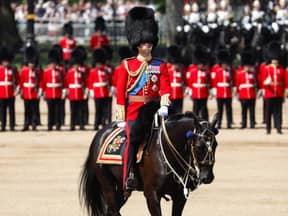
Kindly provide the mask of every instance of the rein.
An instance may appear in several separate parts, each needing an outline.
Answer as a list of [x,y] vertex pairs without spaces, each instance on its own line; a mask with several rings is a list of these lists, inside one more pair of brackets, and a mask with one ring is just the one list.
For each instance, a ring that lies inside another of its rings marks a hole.
[[[182,156],[177,150],[170,139],[167,131],[165,122],[164,117],[161,117],[161,121],[162,127],[160,128],[158,136],[162,153],[166,163],[171,170],[173,174],[177,177],[178,181],[182,184],[184,197],[187,199],[189,194],[189,191],[187,187],[188,180],[189,176],[192,180],[192,182],[197,182],[197,186],[199,183],[199,174],[200,174],[197,161],[193,149],[193,145],[192,148],[192,154],[194,167],[191,166]],[[184,177],[181,177],[173,167],[170,163],[165,154],[161,137],[162,133],[163,132],[166,142],[167,140],[168,146],[181,167],[186,173]],[[195,178],[194,176],[196,176],[196,180]]]

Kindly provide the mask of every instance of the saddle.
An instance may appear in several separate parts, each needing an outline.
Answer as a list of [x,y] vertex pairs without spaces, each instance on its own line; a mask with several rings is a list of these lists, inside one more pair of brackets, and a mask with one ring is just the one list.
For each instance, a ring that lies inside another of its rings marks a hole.
[[[105,164],[122,165],[122,160],[124,153],[125,146],[126,140],[126,131],[123,129],[116,126],[114,126],[113,130],[109,134],[104,140],[99,152],[96,163],[101,164]],[[144,144],[143,144],[139,146],[139,147],[137,155],[137,159],[136,163],[140,163],[142,159],[143,154]]]

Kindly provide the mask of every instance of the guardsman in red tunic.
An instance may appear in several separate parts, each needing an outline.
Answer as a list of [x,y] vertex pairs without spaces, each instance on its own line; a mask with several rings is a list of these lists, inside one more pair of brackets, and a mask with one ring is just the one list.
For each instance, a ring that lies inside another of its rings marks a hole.
[[175,45],[168,47],[168,55],[167,62],[168,60],[167,67],[168,71],[170,80],[170,84],[171,94],[170,96],[171,104],[169,112],[172,113],[182,113],[183,107],[184,89],[185,79],[184,68],[182,64],[181,66],[181,61],[180,57],[181,55],[179,47]]
[[109,40],[106,34],[104,34],[104,33],[106,29],[105,20],[104,21],[103,17],[97,17],[95,21],[95,33],[91,36],[90,43],[90,47],[93,51],[94,50],[98,48],[101,48],[106,45],[109,45]]
[[212,86],[216,91],[217,107],[219,115],[218,128],[221,128],[222,118],[224,105],[226,109],[227,128],[232,128],[232,94],[234,83],[233,85],[234,79],[234,74],[233,70],[230,65],[231,63],[230,55],[228,51],[226,50],[219,50],[218,55],[219,66],[213,68],[216,70],[212,72],[215,73],[215,78],[213,79]]
[[47,102],[48,110],[48,131],[51,131],[54,125],[56,126],[56,130],[60,130],[61,128],[61,101],[63,92],[62,92],[64,85],[64,79],[63,72],[59,66],[62,56],[61,58],[60,54],[57,49],[53,48],[48,53],[49,64],[45,70],[43,74],[42,89],[43,87],[44,96]]
[[20,88],[22,93],[22,97],[24,101],[25,114],[24,121],[24,126],[22,131],[26,131],[29,129],[29,125],[32,125],[32,130],[36,130],[38,115],[37,115],[39,107],[39,99],[42,94],[41,83],[41,72],[36,69],[36,65],[38,61],[38,56],[36,48],[31,46],[25,48],[24,56],[24,60],[25,64],[22,68],[20,72]]
[[[87,52],[85,47],[83,46],[78,46],[74,49],[79,49],[82,54],[81,60],[82,60],[81,64],[79,68],[79,69],[82,73],[84,77],[85,83],[89,82],[88,81],[89,73],[91,69],[89,66],[85,64],[85,62],[87,58]],[[87,125],[89,124],[89,114],[88,97],[86,97],[83,101],[83,107],[84,111],[83,116],[84,120],[84,124]],[[77,122],[79,122],[78,119]]]
[[209,60],[209,55],[207,50],[206,52],[206,48],[201,46],[197,46],[195,50],[194,56],[195,60],[195,64],[191,64],[188,68],[186,74],[186,80],[189,94],[191,97],[193,101],[193,112],[200,117],[205,120],[208,120],[208,113],[207,102],[209,94],[210,85],[210,81]]
[[89,75],[88,84],[90,92],[91,97],[94,99],[95,103],[95,113],[94,130],[98,130],[99,126],[101,125],[102,127],[109,123],[109,110],[107,109],[109,105],[109,94],[110,82],[109,75],[106,70],[105,64],[106,62],[105,51],[101,48],[94,50],[93,55],[93,61],[95,65],[93,69],[91,70]]
[[267,134],[271,134],[271,118],[273,114],[275,126],[277,130],[277,133],[282,134],[282,103],[288,88],[288,84],[286,83],[285,74],[285,69],[279,65],[279,59],[280,61],[282,51],[279,43],[275,42],[271,42],[267,48],[267,56],[270,64],[267,65],[263,71],[261,77],[261,86],[263,87],[265,103],[266,103],[266,130]]
[[168,116],[168,109],[170,93],[170,85],[166,62],[156,58],[152,58],[151,53],[152,49],[156,47],[158,42],[158,27],[154,17],[154,12],[152,9],[143,7],[135,7],[128,12],[126,19],[126,33],[129,44],[138,54],[137,56],[132,58],[123,60],[121,64],[118,76],[117,88],[116,111],[116,117],[119,127],[126,127],[127,141],[124,153],[123,170],[123,188],[128,196],[131,191],[131,182],[133,182],[133,178],[130,171],[134,164],[137,151],[139,146],[145,139],[151,128],[154,116],[157,111],[160,116]]
[[88,94],[88,92],[86,88],[86,81],[84,76],[80,69],[81,64],[83,60],[82,59],[82,55],[81,51],[76,49],[77,50],[72,51],[70,63],[71,61],[71,67],[69,71],[67,73],[65,79],[65,88],[67,89],[68,93],[68,97],[70,101],[70,110],[71,115],[70,128],[71,131],[75,130],[75,127],[77,123],[77,119],[79,121],[80,129],[81,130],[85,130],[84,124],[85,124],[83,116],[84,110],[84,106],[83,101],[87,98]]
[[250,128],[255,128],[255,107],[257,91],[257,82],[255,70],[255,59],[252,50],[244,50],[241,56],[241,66],[239,66],[238,71],[237,69],[235,84],[236,84],[238,96],[241,104],[242,112],[241,114],[242,118],[241,125],[241,129],[246,128],[247,124],[247,112],[249,109],[250,119]]
[[62,47],[63,53],[63,59],[65,63],[65,65],[68,65],[69,63],[70,57],[73,50],[76,46],[76,41],[73,37],[73,29],[72,22],[69,22],[64,25],[63,30],[64,37],[59,41],[60,46]]
[[16,68],[13,68],[11,64],[13,59],[13,54],[12,50],[5,46],[0,47],[0,111],[1,127],[1,131],[5,131],[6,130],[6,126],[7,108],[9,109],[9,118],[10,130],[14,132],[15,122],[15,96],[18,94],[19,88],[18,84],[19,80],[19,76]]

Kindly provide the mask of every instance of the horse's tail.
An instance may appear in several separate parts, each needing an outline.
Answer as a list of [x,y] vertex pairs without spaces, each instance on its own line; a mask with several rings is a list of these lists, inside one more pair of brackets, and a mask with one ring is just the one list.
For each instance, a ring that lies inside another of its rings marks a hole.
[[88,212],[88,215],[93,216],[97,216],[104,215],[105,209],[105,203],[103,197],[102,191],[96,175],[96,159],[95,161],[96,155],[96,150],[97,135],[96,135],[93,140],[90,147],[88,156],[84,165],[82,172],[80,183],[79,192],[79,196],[81,204],[84,204]]

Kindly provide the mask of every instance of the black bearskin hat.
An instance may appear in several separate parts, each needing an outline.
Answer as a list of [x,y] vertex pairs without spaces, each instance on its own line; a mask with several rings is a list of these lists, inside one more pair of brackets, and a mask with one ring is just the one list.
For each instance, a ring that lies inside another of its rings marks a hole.
[[111,61],[113,57],[113,48],[112,50],[111,46],[107,45],[104,45],[102,48],[102,50],[103,48],[106,54],[106,60]]
[[176,45],[171,45],[173,46],[168,47],[167,52],[167,59],[168,63],[174,64],[178,64],[181,63],[181,52],[180,48]]
[[37,64],[38,62],[39,54],[37,49],[33,46],[27,46],[29,47],[25,47],[24,52],[24,64],[33,63],[33,64]]
[[12,62],[14,58],[14,54],[13,50],[9,47],[5,46],[1,46],[0,49],[0,62],[5,61]]
[[138,51],[137,48],[138,45],[143,42],[151,42],[153,45],[153,49],[157,46],[159,38],[158,37],[158,25],[154,17],[154,13],[153,9],[144,7],[133,7],[128,13],[126,17],[125,24],[125,29],[127,38],[130,45],[134,51]]
[[133,55],[133,53],[129,47],[130,46],[121,46],[121,48],[120,46],[118,50],[118,54],[120,58],[120,60],[121,60],[132,57]]
[[51,63],[60,64],[62,60],[62,58],[61,54],[57,48],[52,47],[49,51],[48,54],[48,59],[49,63]]
[[231,64],[231,57],[229,51],[226,49],[222,49],[218,51],[217,55],[218,63],[221,64]]
[[72,65],[76,64],[81,65],[83,64],[83,54],[81,50],[79,49],[74,49],[71,54],[70,63]]
[[275,41],[273,41],[269,43],[267,47],[266,53],[267,57],[267,59],[269,62],[274,59],[279,60],[279,62],[282,56],[282,52],[281,47],[279,43]]
[[67,34],[71,36],[73,35],[73,27],[72,22],[67,22],[69,23],[65,23],[63,27],[63,35]]
[[245,49],[241,54],[241,63],[242,67],[244,65],[248,65],[252,66],[255,65],[255,60],[256,60],[254,56],[253,50],[251,49]]
[[197,64],[201,64],[205,65],[209,64],[210,60],[210,55],[209,55],[210,53],[208,48],[202,45],[199,45],[195,47],[194,54],[194,63]]
[[63,60],[63,51],[62,47],[58,44],[54,44],[52,47],[52,49],[58,50],[56,51],[58,52],[61,59],[60,60],[61,63]]
[[77,46],[75,49],[81,50],[80,51],[82,54],[83,63],[86,61],[87,57],[87,51],[85,47],[80,45],[81,46]]
[[95,20],[95,31],[102,31],[102,32],[106,30],[106,26],[104,18],[101,16],[99,18],[98,16]]
[[99,49],[95,49],[93,53],[93,60],[92,64],[95,65],[96,63],[100,63],[105,64],[106,62],[106,53],[104,49],[102,48],[97,48]]

